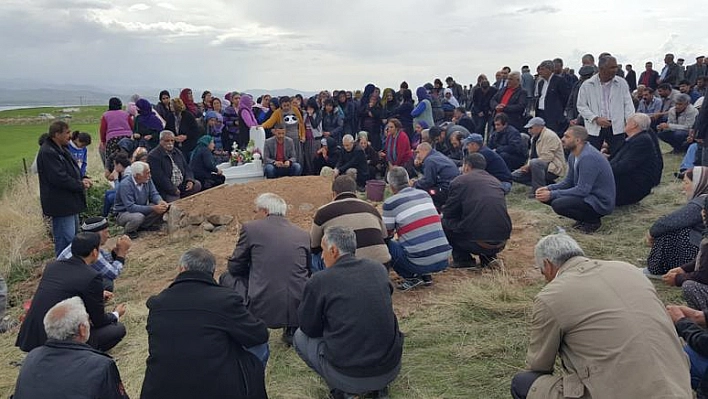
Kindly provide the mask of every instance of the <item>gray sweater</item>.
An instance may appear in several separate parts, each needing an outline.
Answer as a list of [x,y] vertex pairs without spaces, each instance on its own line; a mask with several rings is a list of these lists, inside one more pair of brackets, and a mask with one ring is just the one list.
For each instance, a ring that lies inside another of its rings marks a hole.
[[139,190],[132,176],[122,180],[117,187],[115,203],[114,208],[116,213],[141,213],[148,216],[152,211],[151,204],[158,204],[162,199],[151,180],[144,184],[141,190]]

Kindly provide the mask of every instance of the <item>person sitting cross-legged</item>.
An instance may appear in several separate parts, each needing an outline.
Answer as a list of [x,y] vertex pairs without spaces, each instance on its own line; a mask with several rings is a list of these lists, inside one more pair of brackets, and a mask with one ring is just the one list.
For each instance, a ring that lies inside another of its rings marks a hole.
[[450,185],[449,196],[443,210],[442,225],[448,240],[452,248],[453,263],[452,267],[474,267],[476,262],[470,255],[479,255],[482,267],[487,267],[504,247],[511,234],[512,224],[507,209],[505,194],[498,180],[485,171],[486,161],[480,153],[472,153],[466,157],[462,175],[454,179]]
[[571,126],[565,133],[562,139],[564,148],[570,152],[568,173],[562,182],[539,188],[536,192],[536,199],[552,207],[555,213],[577,221],[572,227],[584,233],[591,233],[599,229],[601,225],[601,217],[608,215],[614,210],[615,202],[615,183],[610,164],[603,154],[588,143],[588,134],[586,128],[579,126]]
[[74,296],[59,302],[48,310],[42,320],[48,339],[43,345],[32,350],[24,360],[16,384],[13,398],[18,399],[46,398],[63,399],[90,399],[94,398],[117,399],[128,399],[115,361],[109,356],[87,345],[91,328],[88,313],[80,297]]
[[[263,159],[265,176],[269,179],[285,176],[299,176],[302,172],[302,167],[297,161],[297,154],[295,150],[295,144],[293,140],[285,135],[285,125],[280,122],[276,122],[272,130],[274,135],[265,141]],[[301,144],[298,141],[297,145]]]
[[132,175],[124,179],[118,186],[114,208],[117,215],[116,220],[117,225],[124,227],[124,233],[131,238],[136,238],[139,230],[153,230],[158,229],[164,215],[170,207],[162,198],[155,187],[151,178],[151,169],[149,164],[138,161],[131,165]]
[[[688,362],[676,332],[652,283],[633,265],[624,262],[589,259],[575,240],[566,234],[556,234],[542,238],[535,247],[536,265],[548,283],[534,299],[532,313],[529,345],[526,358],[526,371],[515,375],[511,384],[512,397],[516,399],[533,398],[668,398],[683,399],[692,397]],[[557,356],[561,358],[562,374],[554,374]]]
[[403,167],[392,167],[386,175],[393,195],[385,200],[383,206],[383,220],[390,237],[397,233],[398,240],[391,238],[387,243],[391,256],[392,268],[405,280],[397,287],[402,290],[408,290],[421,285],[432,285],[431,273],[437,272],[447,268],[451,249],[442,227],[440,217],[429,194],[424,191],[409,186],[409,175]]
[[294,346],[298,354],[308,366],[324,379],[335,399],[352,399],[366,393],[372,393],[375,398],[388,398],[387,387],[400,373],[403,347],[403,335],[400,331],[392,303],[392,289],[386,268],[380,263],[370,259],[356,257],[357,240],[355,231],[348,227],[332,226],[325,230],[321,244],[326,269],[313,275],[306,285],[299,309],[300,328],[295,333]]
[[534,198],[536,190],[541,187],[554,183],[559,177],[566,173],[567,165],[564,155],[562,143],[556,132],[549,129],[545,126],[545,121],[539,117],[533,117],[525,126],[531,136],[531,141],[529,159],[528,163],[513,172],[511,176],[514,182],[532,186],[528,196],[530,198]]

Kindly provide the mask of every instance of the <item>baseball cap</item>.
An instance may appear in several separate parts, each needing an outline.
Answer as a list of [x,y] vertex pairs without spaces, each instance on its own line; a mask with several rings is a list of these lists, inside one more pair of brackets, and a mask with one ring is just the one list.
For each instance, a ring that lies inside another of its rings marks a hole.
[[462,141],[462,145],[465,146],[468,144],[472,143],[476,143],[481,145],[484,143],[484,139],[481,134],[476,133],[472,133],[471,135],[466,138]]
[[538,125],[545,126],[545,122],[543,118],[539,117],[534,117],[529,120],[529,122],[523,127],[527,129]]

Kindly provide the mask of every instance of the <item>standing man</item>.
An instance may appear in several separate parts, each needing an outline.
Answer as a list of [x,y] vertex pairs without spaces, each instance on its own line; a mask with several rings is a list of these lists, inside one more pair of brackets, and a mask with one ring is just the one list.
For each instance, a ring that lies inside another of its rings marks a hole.
[[639,84],[652,89],[655,90],[658,88],[659,75],[657,71],[653,70],[653,62],[646,62],[645,66],[645,70],[640,75],[639,80]]
[[294,345],[297,353],[309,367],[325,380],[334,399],[347,399],[370,392],[377,398],[388,398],[388,386],[400,372],[403,347],[403,335],[399,330],[397,319],[393,311],[391,295],[393,290],[385,267],[379,263],[369,259],[355,257],[357,242],[355,231],[347,227],[334,226],[326,229],[321,244],[326,270],[315,274],[306,284],[302,303],[299,308],[300,326],[294,337]]
[[633,69],[632,65],[628,63],[625,67],[626,71],[625,79],[628,85],[630,92],[634,92],[637,88],[637,84],[636,73]]
[[680,67],[674,60],[674,55],[670,53],[666,53],[664,60],[665,64],[659,76],[658,84],[665,83],[670,84],[672,88],[678,86],[680,71]]
[[534,104],[533,99],[535,91],[535,80],[534,76],[530,73],[530,69],[528,65],[524,65],[521,69],[521,86],[527,94],[527,108],[526,113],[530,112],[533,105]]
[[293,336],[298,326],[297,310],[308,275],[310,263],[310,241],[308,233],[286,219],[287,204],[279,195],[265,192],[257,197],[255,203],[255,210],[260,219],[243,224],[239,235],[238,242],[228,262],[228,273],[220,278],[222,285],[233,287],[246,301],[248,310],[256,317],[264,321],[269,329],[283,328],[282,340],[291,346]]
[[685,79],[688,80],[691,86],[695,85],[699,76],[706,76],[707,72],[707,67],[704,62],[705,62],[705,56],[698,56],[694,65],[690,65],[686,68]]
[[88,177],[81,176],[80,169],[68,150],[68,146],[71,139],[71,132],[68,124],[62,121],[55,121],[49,127],[49,137],[41,146],[37,156],[37,169],[39,177],[40,195],[41,204],[44,215],[51,217],[52,223],[52,235],[54,239],[55,256],[59,255],[71,242],[77,232],[79,221],[79,214],[87,208],[85,190],[91,187],[92,183]]
[[[526,359],[527,371],[517,374],[511,382],[512,397],[516,399],[525,398],[692,398],[689,364],[676,332],[652,283],[642,275],[635,266],[623,262],[588,259],[576,241],[565,233],[543,237],[535,247],[536,264],[548,283],[534,299],[530,341]],[[552,374],[559,355],[563,369],[562,375]]]
[[430,144],[425,142],[420,144],[416,149],[416,157],[415,161],[416,165],[421,165],[423,170],[423,177],[413,182],[413,187],[425,191],[429,193],[437,210],[441,210],[447,200],[450,184],[459,174],[459,169],[451,159],[439,152],[433,149]]
[[560,132],[564,131],[568,124],[564,111],[570,95],[571,88],[568,82],[560,75],[553,73],[554,62],[549,60],[541,62],[538,68],[539,76],[536,111],[535,116],[543,119],[550,130],[556,132]]
[[602,148],[603,142],[607,142],[610,154],[614,154],[624,142],[625,136],[624,131],[627,118],[635,112],[634,105],[626,81],[616,75],[617,63],[615,57],[607,56],[599,59],[599,73],[590,78],[582,84],[579,91],[577,105],[580,115],[584,118],[590,144],[599,150]]
[[249,313],[243,303],[243,298],[228,288],[219,286],[214,280],[215,258],[207,249],[193,248],[184,253],[179,260],[179,274],[171,285],[159,294],[148,299],[147,304],[149,312],[147,322],[149,353],[141,394],[142,399],[166,398],[177,399],[206,398],[222,399],[231,398],[267,399],[264,377],[264,361],[251,352],[260,347],[267,353],[268,331],[264,323]]
[[195,194],[201,190],[201,183],[194,178],[192,171],[181,150],[174,147],[175,139],[174,133],[168,130],[163,130],[160,134],[160,141],[159,145],[148,153],[148,163],[150,167],[152,180],[162,199],[168,202],[172,202],[185,197]]
[[567,165],[564,154],[562,143],[560,139],[556,133],[545,126],[545,121],[539,117],[533,117],[525,127],[531,136],[531,141],[529,159],[528,163],[513,172],[511,174],[513,181],[526,185],[530,185],[531,189],[527,196],[530,198],[534,198],[536,192],[539,188],[553,183],[566,172]]
[[587,142],[588,134],[585,128],[578,126],[571,126],[565,133],[562,140],[564,149],[571,153],[568,159],[568,173],[562,182],[539,188],[536,192],[536,199],[552,207],[555,213],[576,220],[573,228],[588,234],[593,232],[600,228],[601,224],[600,218],[613,212],[615,205],[615,184],[611,168],[607,158]]

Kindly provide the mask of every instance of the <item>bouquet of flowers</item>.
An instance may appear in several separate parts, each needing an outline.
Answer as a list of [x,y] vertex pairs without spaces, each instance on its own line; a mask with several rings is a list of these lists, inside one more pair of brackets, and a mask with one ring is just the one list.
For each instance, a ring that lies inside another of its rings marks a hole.
[[246,148],[247,149],[240,150],[236,142],[233,143],[230,161],[232,166],[240,165],[252,162],[254,154],[260,154],[260,149],[255,148],[255,144],[253,140],[250,140]]

